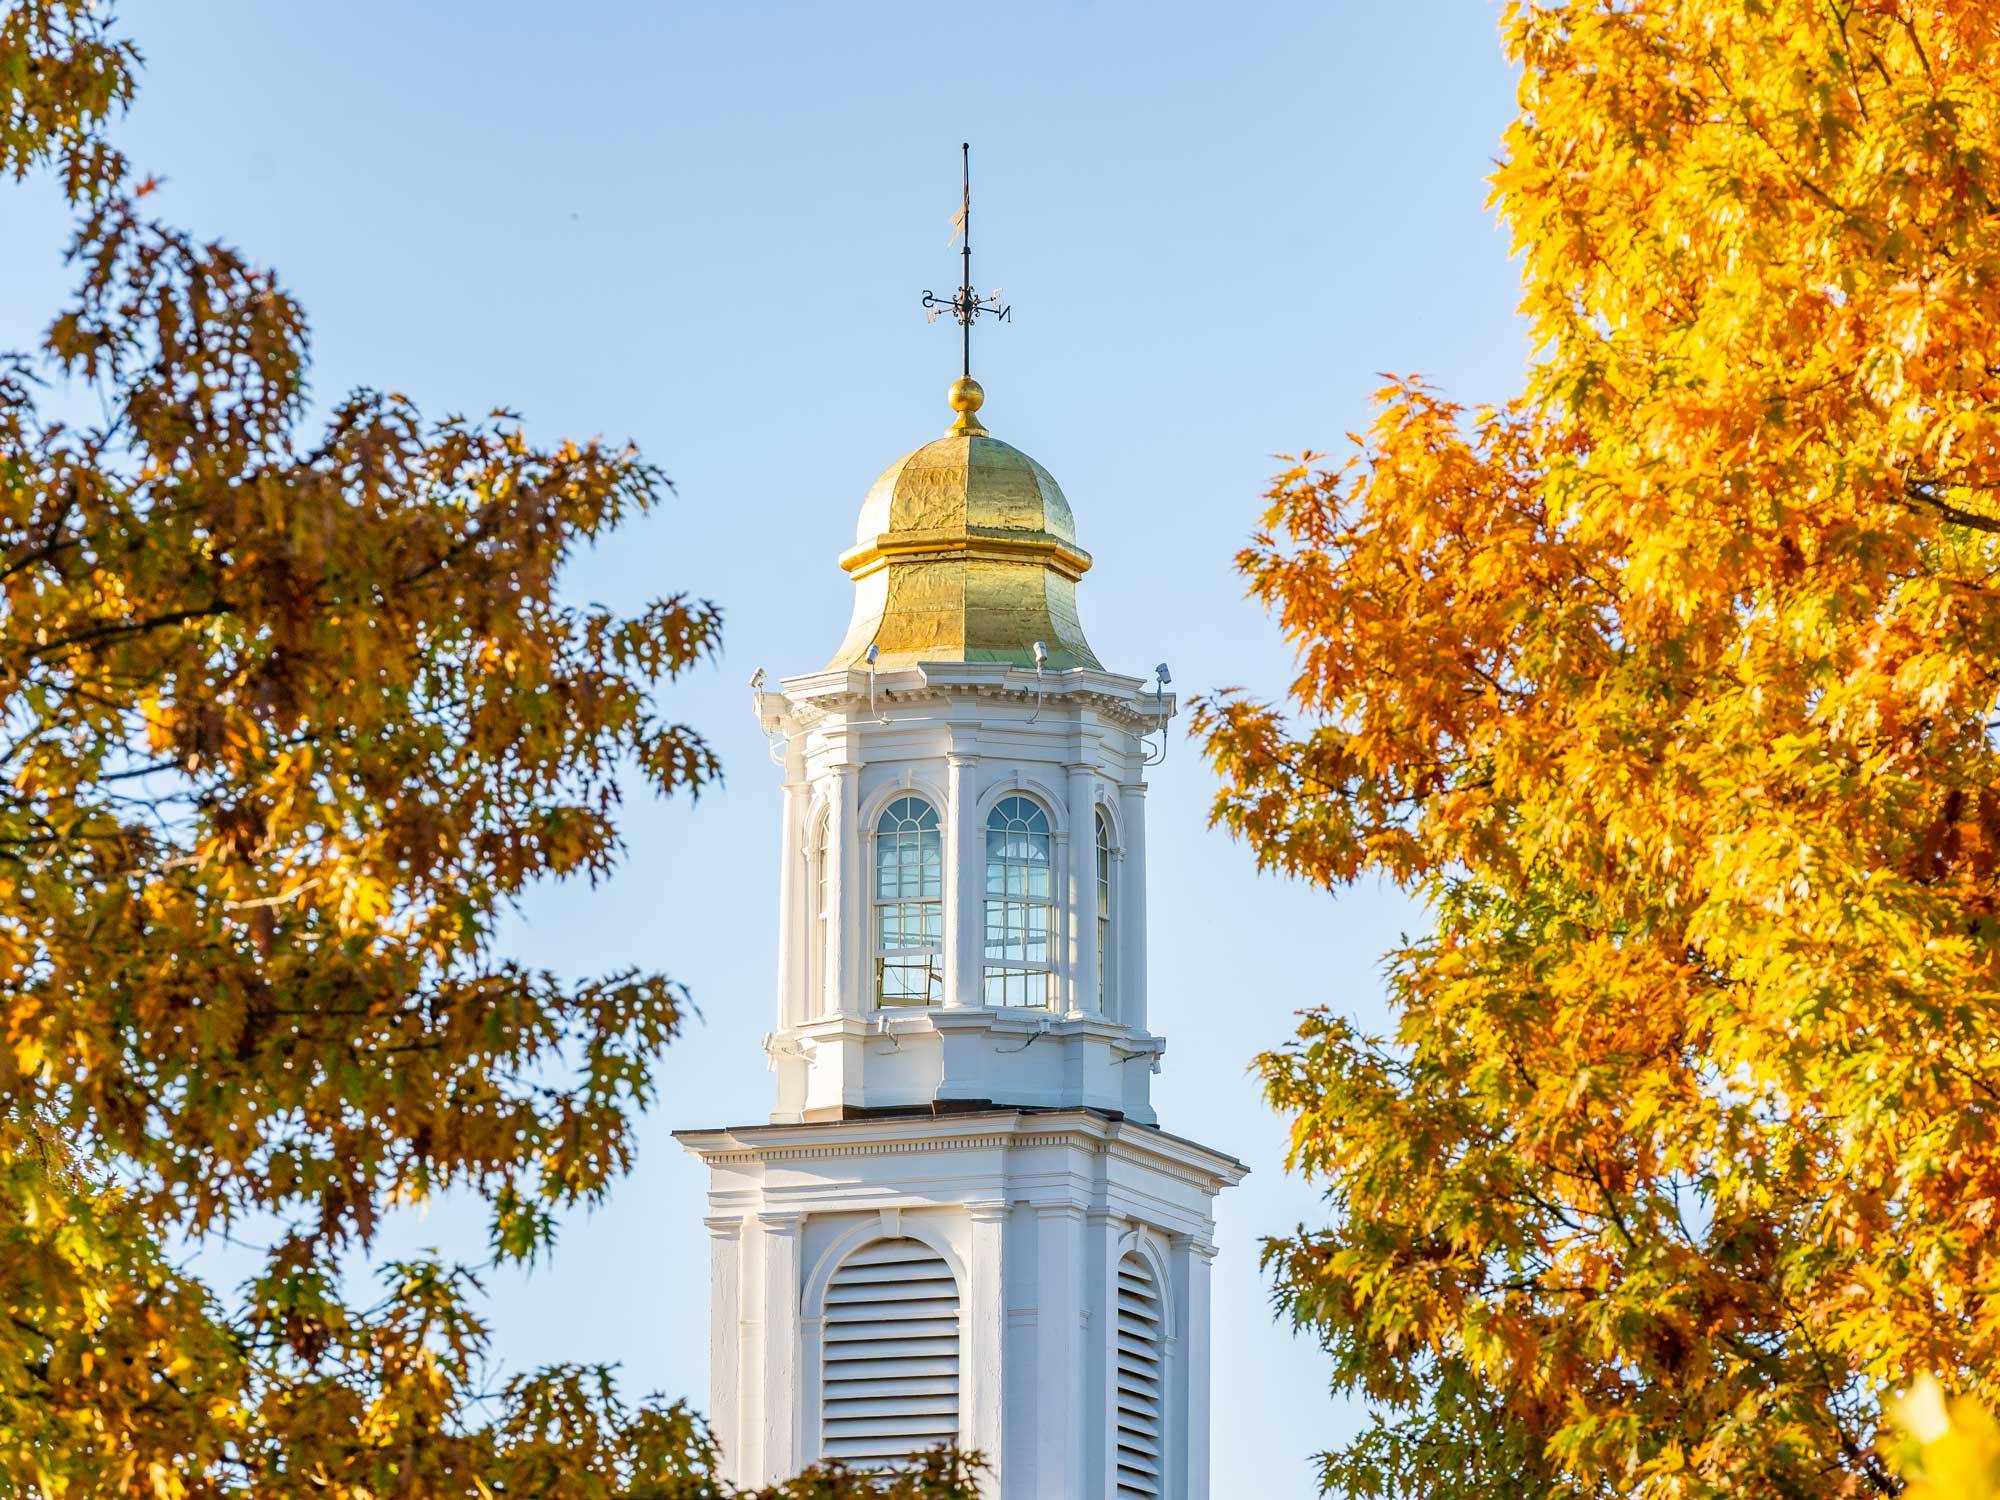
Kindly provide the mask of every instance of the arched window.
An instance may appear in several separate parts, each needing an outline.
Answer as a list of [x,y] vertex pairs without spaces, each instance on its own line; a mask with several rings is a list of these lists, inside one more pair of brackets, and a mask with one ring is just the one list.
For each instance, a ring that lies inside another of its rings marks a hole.
[[1097,957],[1097,987],[1098,1009],[1109,1014],[1113,1005],[1111,977],[1115,971],[1112,962],[1112,870],[1113,846],[1110,825],[1101,807],[1095,814]]
[[828,1285],[822,1324],[821,1455],[858,1467],[892,1465],[958,1439],[959,1302],[957,1285],[948,1264],[931,1247],[909,1238],[874,1242],[853,1253],[837,1270]]
[[874,901],[878,1004],[885,1007],[936,1005],[943,1000],[942,949],[942,849],[939,819],[934,808],[919,797],[905,796],[893,800],[881,815],[876,828]]
[[1116,1398],[1115,1431],[1118,1500],[1153,1500],[1163,1493],[1164,1413],[1163,1309],[1159,1289],[1148,1263],[1137,1253],[1125,1255],[1118,1267],[1116,1330]]
[[983,999],[988,1005],[1047,1006],[1053,1002],[1055,974],[1052,837],[1046,812],[1029,798],[1009,795],[996,805],[988,817],[984,914],[985,944]]

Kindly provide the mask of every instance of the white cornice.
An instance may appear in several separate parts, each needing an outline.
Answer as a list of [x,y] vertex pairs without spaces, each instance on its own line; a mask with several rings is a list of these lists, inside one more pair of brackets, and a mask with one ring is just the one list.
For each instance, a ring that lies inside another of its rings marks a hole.
[[677,1141],[711,1167],[735,1167],[796,1161],[939,1152],[1067,1147],[1099,1154],[1130,1155],[1153,1167],[1200,1180],[1212,1192],[1239,1182],[1249,1169],[1233,1157],[1159,1130],[1087,1110],[1032,1110],[1000,1109],[937,1117],[897,1116],[821,1123],[746,1126],[673,1132]]
[[767,732],[781,732],[780,727],[810,728],[830,718],[861,712],[878,714],[892,706],[970,700],[998,703],[1070,703],[1093,706],[1110,721],[1146,734],[1164,727],[1178,712],[1174,694],[1152,692],[1142,679],[1085,667],[1046,674],[998,663],[942,662],[875,673],[872,688],[868,672],[844,668],[783,679],[779,693],[759,693],[758,715]]

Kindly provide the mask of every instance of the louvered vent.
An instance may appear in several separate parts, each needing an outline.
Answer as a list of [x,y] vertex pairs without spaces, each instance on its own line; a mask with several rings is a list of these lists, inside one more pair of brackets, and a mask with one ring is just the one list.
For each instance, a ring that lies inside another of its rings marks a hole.
[[1123,1259],[1118,1268],[1117,1343],[1117,1497],[1158,1497],[1162,1492],[1164,1364],[1162,1307],[1158,1289],[1147,1263],[1134,1254]]
[[950,1267],[932,1248],[910,1239],[877,1241],[848,1257],[829,1283],[823,1324],[822,1455],[859,1466],[890,1465],[932,1448],[958,1441],[959,1298]]

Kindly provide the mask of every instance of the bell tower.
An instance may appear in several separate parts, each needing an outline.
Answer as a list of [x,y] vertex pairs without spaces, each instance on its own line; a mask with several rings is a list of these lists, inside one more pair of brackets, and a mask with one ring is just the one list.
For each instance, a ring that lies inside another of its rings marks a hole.
[[998,1500],[1201,1500],[1208,1495],[1209,1282],[1215,1194],[1244,1175],[1239,1162],[1159,1128],[1149,1093],[1166,1044],[1148,1025],[1145,827],[1147,738],[1164,730],[1176,709],[1164,686],[1104,669],[1083,636],[1074,596],[1089,563],[1062,492],[1040,464],[985,431],[980,387],[967,376],[953,385],[951,430],[889,466],[863,502],[856,543],[840,560],[856,584],[853,623],[828,667],[756,692],[756,710],[783,763],[776,1025],[765,1041],[777,1091],[768,1122],[678,1135],[710,1168],[712,1416],[733,1478],[773,1483],[822,1458],[885,1465],[944,1442],[985,1454]]
[[677,1134],[711,1169],[711,1415],[731,1479],[772,1484],[823,1458],[876,1467],[946,1443],[985,1456],[994,1500],[1207,1500],[1212,1201],[1246,1171],[1236,1160],[1159,1128],[1149,1090],[1166,1048],[1148,1018],[1145,799],[1149,745],[1175,715],[1163,667],[1154,682],[1105,669],[1085,640],[1076,586],[1091,565],[1062,492],[1041,464],[987,432],[968,359],[972,320],[1006,309],[971,292],[968,248],[964,286],[942,306],[966,329],[966,373],[951,387],[949,431],[891,464],[863,500],[854,544],[839,560],[855,585],[852,623],[826,668],[755,690],[756,712],[783,765],[775,1026],[764,1042],[777,1087],[767,1122]]

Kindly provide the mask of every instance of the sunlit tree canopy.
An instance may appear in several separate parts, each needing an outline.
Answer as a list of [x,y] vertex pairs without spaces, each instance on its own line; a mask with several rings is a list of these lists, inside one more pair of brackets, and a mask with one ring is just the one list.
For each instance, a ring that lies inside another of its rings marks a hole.
[[[717,611],[678,594],[628,616],[564,600],[564,562],[667,496],[662,474],[627,446],[531,440],[514,415],[428,417],[402,395],[360,389],[321,407],[309,399],[307,319],[274,273],[153,216],[164,195],[111,142],[141,62],[107,7],[78,0],[17,0],[0,9],[0,169],[55,175],[75,212],[74,295],[0,372],[0,1493],[26,1496],[687,1497],[727,1495],[706,1429],[682,1406],[621,1396],[608,1369],[585,1363],[509,1373],[479,1312],[477,1270],[428,1260],[374,1267],[375,1291],[351,1294],[382,1215],[454,1189],[485,1205],[496,1263],[549,1254],[559,1213],[599,1199],[630,1164],[633,1125],[685,1002],[666,976],[624,972],[576,982],[521,967],[495,949],[496,920],[537,880],[605,877],[617,862],[620,785],[693,794],[718,773],[701,735],[664,715],[654,694],[715,649]],[[785,1495],[969,1497],[972,1471],[944,1454],[888,1486],[840,1472],[802,1477]],[[262,1248],[248,1285],[216,1288],[191,1270],[202,1248],[233,1233]]]
[[1519,104],[1492,187],[1520,264],[1534,353],[1521,391],[1488,407],[1462,407],[1414,378],[1389,384],[1371,430],[1280,475],[1241,569],[1300,653],[1288,701],[1209,700],[1203,728],[1224,784],[1216,812],[1270,866],[1331,886],[1384,873],[1425,897],[1429,923],[1389,958],[1394,1035],[1370,1038],[1329,1009],[1263,1064],[1270,1096],[1293,1120],[1293,1162],[1326,1188],[1330,1220],[1269,1248],[1283,1306],[1326,1340],[1339,1384],[1375,1398],[1376,1426],[1325,1460],[1328,1485],[1356,1494],[1853,1495],[1897,1489],[1879,1432],[1882,1399],[1922,1371],[1993,1402],[2000,1365],[2000,149],[2000,10],[1984,0],[1658,0],[1510,6],[1503,37],[1520,73]]

